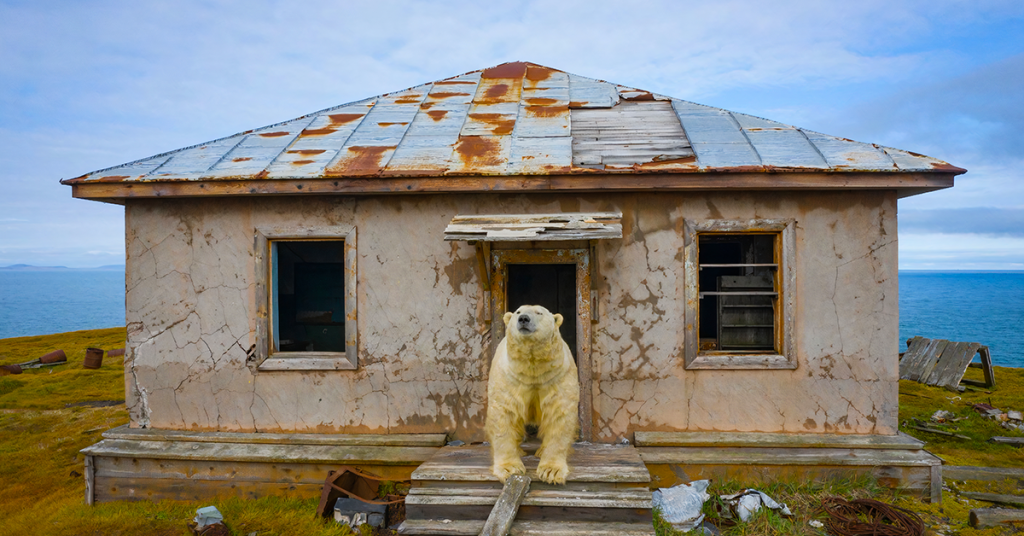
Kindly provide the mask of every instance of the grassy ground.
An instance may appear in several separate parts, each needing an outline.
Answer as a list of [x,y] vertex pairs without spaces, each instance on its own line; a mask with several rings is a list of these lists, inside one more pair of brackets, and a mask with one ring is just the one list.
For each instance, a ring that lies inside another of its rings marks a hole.
[[[351,531],[334,523],[324,524],[314,519],[317,500],[267,498],[256,500],[235,499],[199,502],[113,503],[89,507],[84,505],[84,460],[78,451],[100,440],[100,432],[128,422],[125,405],[101,406],[125,399],[122,358],[105,357],[101,370],[86,370],[82,366],[86,347],[109,349],[122,347],[126,332],[122,328],[0,340],[0,365],[25,362],[58,348],[66,351],[70,363],[50,369],[29,370],[20,375],[0,376],[0,505],[4,505],[0,536],[42,534],[110,535],[188,535],[185,525],[200,507],[215,504],[224,515],[234,535],[349,535]],[[987,442],[992,435],[1021,436],[977,415],[969,406],[980,401],[999,408],[1024,410],[1024,369],[996,368],[997,388],[955,393],[906,381],[900,383],[900,422],[927,421],[936,410],[944,409],[963,419],[943,427],[970,439],[957,439],[915,430],[901,424],[901,430],[927,442],[926,448],[952,465],[1024,467],[1024,455],[1019,448]],[[969,509],[993,505],[958,497],[957,491],[1019,492],[1017,481],[965,484],[950,483],[941,505],[926,504],[916,497],[880,489],[868,480],[841,480],[825,483],[778,483],[760,488],[778,501],[788,504],[795,515],[790,519],[771,512],[760,512],[752,522],[723,529],[725,536],[768,535],[824,535],[807,522],[822,517],[817,510],[822,498],[836,495],[847,499],[873,497],[920,513],[933,534],[980,536],[1010,534],[1012,529],[973,530],[966,526]],[[709,491],[718,496],[745,488],[742,482],[715,483]],[[717,519],[711,500],[704,507],[709,519]],[[670,527],[662,523],[657,526],[659,535],[674,534]],[[967,377],[979,375],[972,368]]]

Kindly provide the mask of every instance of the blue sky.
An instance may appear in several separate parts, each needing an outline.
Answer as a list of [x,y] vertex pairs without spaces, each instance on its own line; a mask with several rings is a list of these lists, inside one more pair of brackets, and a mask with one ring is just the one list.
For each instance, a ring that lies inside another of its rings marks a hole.
[[554,2],[311,2],[132,2],[0,1],[0,264],[95,266],[124,262],[122,207],[76,199],[58,180],[299,116],[324,108],[509,61],[527,61],[848,138],[922,153],[968,169],[955,188],[900,200],[900,265],[902,269],[1024,269],[1024,23],[1024,1],[874,1]]

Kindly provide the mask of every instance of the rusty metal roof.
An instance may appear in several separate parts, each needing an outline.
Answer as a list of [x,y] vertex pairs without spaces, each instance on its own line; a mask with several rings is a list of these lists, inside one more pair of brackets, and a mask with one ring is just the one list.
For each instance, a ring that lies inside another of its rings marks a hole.
[[584,77],[531,63],[512,62],[336,107],[288,121],[65,180],[64,184],[360,177],[412,177],[542,175],[785,171],[806,172],[933,172],[956,174],[966,171],[942,161],[906,151],[831,136],[772,121]]

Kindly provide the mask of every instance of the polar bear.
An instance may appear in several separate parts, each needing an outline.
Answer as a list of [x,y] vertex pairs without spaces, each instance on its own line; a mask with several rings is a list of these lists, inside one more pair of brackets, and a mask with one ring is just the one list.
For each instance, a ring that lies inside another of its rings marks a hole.
[[558,332],[564,318],[540,306],[522,306],[514,312],[505,312],[506,337],[498,344],[491,366],[487,389],[488,399],[485,430],[491,448],[493,473],[503,484],[510,475],[526,473],[521,457],[524,453],[520,447],[527,423],[537,425],[542,443],[536,454],[540,459],[536,476],[550,484],[564,484],[569,471],[567,459],[578,430],[578,407],[580,390],[576,366],[569,348]]

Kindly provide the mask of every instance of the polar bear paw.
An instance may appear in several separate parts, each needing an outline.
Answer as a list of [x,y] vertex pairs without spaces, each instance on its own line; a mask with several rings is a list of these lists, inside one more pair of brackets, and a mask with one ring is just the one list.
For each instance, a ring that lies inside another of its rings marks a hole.
[[568,465],[564,460],[560,461],[550,461],[542,460],[538,466],[537,471],[537,476],[543,481],[550,484],[565,484],[569,471]]
[[515,461],[500,463],[495,463],[492,468],[492,473],[504,484],[508,477],[514,475],[526,475],[525,467],[521,460],[517,460]]

